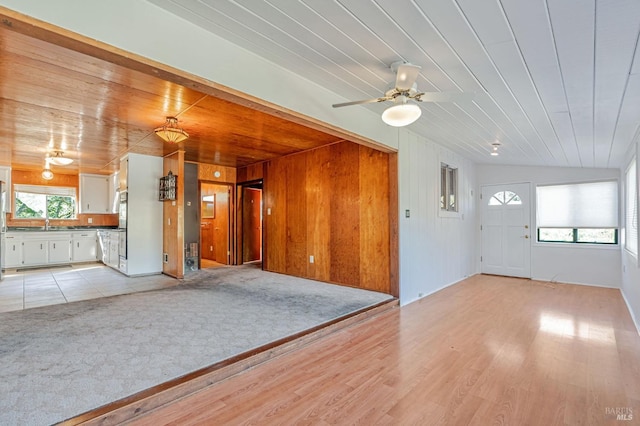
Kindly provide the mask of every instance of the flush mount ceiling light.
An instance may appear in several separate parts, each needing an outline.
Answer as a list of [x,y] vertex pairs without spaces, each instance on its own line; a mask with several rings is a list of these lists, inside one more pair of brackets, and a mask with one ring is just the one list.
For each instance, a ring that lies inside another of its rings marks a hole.
[[421,110],[419,106],[415,104],[407,102],[408,98],[401,94],[394,99],[395,104],[384,111],[382,115],[382,120],[387,124],[396,127],[400,127],[408,125],[416,121],[421,115]]
[[49,161],[50,163],[50,158],[48,157],[46,158],[45,159],[45,166],[41,174],[42,178],[45,180],[52,180],[54,176],[53,172],[50,170]]
[[167,142],[172,143],[178,143],[185,140],[190,136],[183,129],[178,127],[178,121],[176,117],[168,116],[164,125],[155,129],[154,132],[162,139]]
[[54,156],[48,158],[48,163],[49,163],[60,166],[65,166],[70,165],[73,161],[74,160],[63,156],[63,151],[54,151]]
[[490,154],[492,156],[498,156],[499,154],[498,149],[500,145],[500,143],[493,143],[492,146],[492,150]]

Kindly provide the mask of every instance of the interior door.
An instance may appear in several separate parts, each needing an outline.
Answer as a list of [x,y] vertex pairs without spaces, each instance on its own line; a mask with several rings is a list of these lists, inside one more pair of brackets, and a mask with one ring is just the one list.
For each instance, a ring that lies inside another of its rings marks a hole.
[[531,208],[529,183],[514,184],[488,185],[481,187],[482,219],[481,229],[482,249],[482,272],[490,274],[531,278],[531,235],[530,214]]
[[214,243],[214,235],[213,231],[214,227],[212,219],[202,219],[201,225],[201,257],[204,259],[215,260]]
[[242,227],[243,225],[243,262],[248,262],[261,260],[262,238],[262,219],[261,215],[262,193],[262,189],[244,187],[243,190]]

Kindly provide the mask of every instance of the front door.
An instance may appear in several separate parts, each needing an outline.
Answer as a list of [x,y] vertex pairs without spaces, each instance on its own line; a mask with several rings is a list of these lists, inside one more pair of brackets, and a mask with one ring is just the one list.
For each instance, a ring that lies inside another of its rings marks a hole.
[[530,209],[530,183],[525,183],[515,184],[487,185],[481,187],[482,219],[481,229],[482,249],[482,273],[530,278],[531,274],[530,257],[531,248]]

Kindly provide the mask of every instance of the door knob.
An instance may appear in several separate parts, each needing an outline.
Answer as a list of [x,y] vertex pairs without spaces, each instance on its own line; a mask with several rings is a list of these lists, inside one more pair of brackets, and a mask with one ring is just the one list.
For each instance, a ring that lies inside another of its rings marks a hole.
[[524,225],[524,228],[527,229],[529,228],[528,225]]
[[530,237],[527,235],[525,235],[524,238],[527,239]]

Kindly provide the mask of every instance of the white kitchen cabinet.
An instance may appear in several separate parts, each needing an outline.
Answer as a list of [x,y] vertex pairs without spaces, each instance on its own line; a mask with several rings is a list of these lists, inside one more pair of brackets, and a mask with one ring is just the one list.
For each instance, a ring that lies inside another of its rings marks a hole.
[[11,174],[11,167],[5,166],[0,166],[0,181],[4,182],[5,185],[4,190],[4,204],[6,212],[11,212],[12,206],[12,197]]
[[44,239],[24,239],[22,243],[22,266],[45,265],[48,263],[48,257],[47,252],[48,244],[48,240]]
[[119,203],[120,199],[119,195],[120,193],[119,184],[120,186],[119,179],[119,173],[117,172],[109,176],[108,198],[109,206],[109,213],[115,214],[118,213]]
[[97,261],[97,248],[96,231],[88,231],[86,232],[74,232],[72,238],[71,260],[74,262],[80,262]]
[[80,198],[79,203],[79,213],[86,214],[90,213],[99,214],[108,214],[112,213],[112,204],[110,198],[110,192],[109,188],[111,184],[110,176],[86,174],[80,174],[79,177]]
[[69,263],[70,259],[70,245],[71,241],[68,237],[63,239],[58,238],[53,240],[48,240],[48,263],[52,264],[57,263]]
[[4,253],[3,263],[2,267],[7,268],[16,268],[22,266],[22,238],[18,236],[12,235],[6,235],[4,238],[3,255]]

